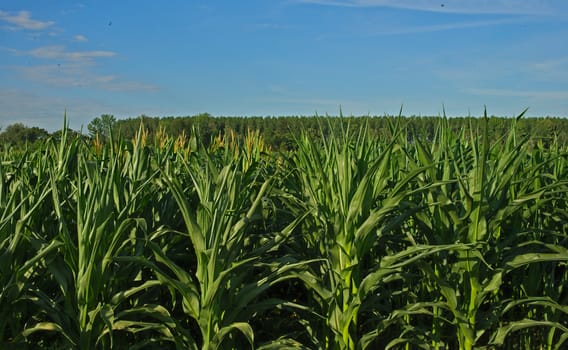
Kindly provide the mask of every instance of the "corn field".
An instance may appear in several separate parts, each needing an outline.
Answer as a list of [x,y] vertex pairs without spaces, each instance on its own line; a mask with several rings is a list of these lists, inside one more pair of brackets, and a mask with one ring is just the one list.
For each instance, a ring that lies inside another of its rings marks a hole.
[[508,133],[499,139],[488,139],[487,129],[451,131],[445,119],[439,123],[434,140],[426,140],[407,131],[403,119],[392,119],[388,134],[372,138],[364,127],[353,130],[340,121],[329,120],[331,133],[319,142],[305,134],[295,140],[291,152],[270,152],[258,132],[220,134],[205,148],[196,131],[173,138],[161,132],[149,138],[142,125],[134,140],[69,138],[65,131],[34,149],[2,149],[0,159],[0,348],[37,349],[385,349],[562,349],[568,348],[568,149],[554,143],[547,145],[516,136],[514,118]]

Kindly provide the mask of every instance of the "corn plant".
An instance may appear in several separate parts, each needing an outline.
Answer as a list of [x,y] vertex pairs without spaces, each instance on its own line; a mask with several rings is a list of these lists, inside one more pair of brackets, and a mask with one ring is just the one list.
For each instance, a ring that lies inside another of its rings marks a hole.
[[[343,136],[336,136],[331,126],[332,135],[320,146],[304,135],[298,142],[298,150],[293,159],[293,165],[297,171],[296,190],[309,214],[303,229],[299,252],[305,256],[315,256],[323,258],[323,263],[301,277],[313,294],[313,307],[320,316],[311,322],[308,328],[312,345],[318,348],[351,349],[368,347],[390,337],[384,334],[391,325],[397,322],[396,308],[405,306],[406,299],[399,294],[386,309],[380,310],[394,295],[402,279],[410,277],[405,274],[405,268],[420,261],[427,256],[450,247],[440,246],[416,245],[411,236],[399,233],[402,225],[415,209],[404,211],[405,202],[413,193],[423,191],[423,188],[413,188],[413,180],[431,165],[395,175],[399,160],[403,155],[401,146],[395,144],[396,136],[389,142],[376,142],[369,137],[365,129],[353,134],[346,130],[340,130]],[[393,126],[392,131],[395,136],[398,132],[397,127]]]
[[3,347],[7,347],[16,342],[21,333],[26,327],[29,320],[37,314],[37,306],[34,302],[34,293],[44,288],[43,276],[47,271],[47,262],[62,244],[45,236],[40,231],[43,209],[43,202],[51,195],[51,188],[48,182],[38,178],[30,166],[33,161],[37,161],[33,154],[25,153],[16,160],[3,158],[0,167],[0,328],[0,343]]
[[[523,328],[547,326],[564,331],[564,327],[558,322],[539,320],[508,320],[509,311],[526,303],[541,306],[555,312],[564,312],[561,305],[544,295],[519,295],[518,290],[531,287],[528,283],[517,285],[509,282],[542,262],[562,263],[568,258],[565,247],[531,240],[529,235],[542,229],[528,225],[534,212],[542,211],[543,200],[551,191],[557,191],[560,184],[556,182],[550,185],[534,187],[529,175],[523,170],[526,151],[524,142],[517,142],[513,128],[507,140],[490,145],[485,128],[481,140],[472,138],[469,144],[465,144],[449,132],[447,127],[442,126],[438,143],[429,149],[420,141],[416,142],[417,157],[419,164],[437,164],[437,168],[431,168],[422,179],[425,183],[442,182],[444,186],[434,187],[426,194],[427,210],[416,214],[417,221],[425,235],[439,244],[448,244],[454,242],[464,242],[472,245],[471,249],[450,252],[439,256],[428,264],[423,264],[422,269],[432,283],[428,288],[429,297],[435,299],[432,305],[433,323],[431,342],[433,346],[466,349],[488,344],[503,345],[508,335],[514,330]],[[550,336],[548,347],[563,342],[564,335],[559,339]],[[448,319],[456,331],[455,335],[446,334]],[[539,302],[544,297],[548,302]],[[526,344],[540,343],[533,341]]]
[[[181,170],[170,163],[163,173],[163,179],[178,204],[185,226],[180,234],[186,239],[186,245],[193,250],[194,264],[183,266],[184,262],[178,262],[159,246],[153,245],[155,262],[146,259],[145,264],[150,266],[160,280],[181,297],[184,313],[192,320],[190,324],[200,330],[199,334],[190,333],[186,340],[187,347],[209,349],[255,346],[254,331],[249,322],[252,317],[267,310],[286,304],[284,300],[273,298],[260,298],[268,289],[282,281],[292,278],[290,272],[302,267],[306,263],[295,261],[286,255],[280,256],[276,253],[280,244],[297,224],[295,220],[278,232],[266,232],[261,225],[270,197],[272,180],[259,178],[260,174],[255,168],[259,165],[249,158],[245,163],[232,156],[234,151],[218,155],[204,151],[188,161],[177,159],[182,165]],[[181,185],[185,178],[191,183],[187,186]],[[286,339],[276,339],[281,344],[287,343]]]
[[[105,162],[89,161],[89,154],[78,139],[69,141],[64,132],[59,145],[53,143],[45,151],[47,170],[46,181],[51,197],[47,205],[52,210],[43,219],[43,234],[56,245],[59,254],[50,257],[46,270],[47,276],[41,289],[34,291],[34,302],[40,310],[28,322],[19,337],[29,341],[41,333],[56,333],[62,335],[53,345],[85,349],[156,343],[174,340],[171,329],[176,327],[165,306],[137,297],[160,284],[157,280],[137,280],[141,270],[136,265],[119,263],[118,258],[122,255],[136,255],[144,253],[139,243],[147,232],[146,218],[137,217],[140,203],[146,202],[141,198],[153,192],[145,190],[152,179],[151,173],[143,181],[133,176],[138,164],[128,163],[123,164],[111,148]],[[130,338],[114,337],[117,332],[134,335],[138,333],[153,334],[145,338],[136,337]],[[133,168],[130,172],[123,170],[121,166]]]

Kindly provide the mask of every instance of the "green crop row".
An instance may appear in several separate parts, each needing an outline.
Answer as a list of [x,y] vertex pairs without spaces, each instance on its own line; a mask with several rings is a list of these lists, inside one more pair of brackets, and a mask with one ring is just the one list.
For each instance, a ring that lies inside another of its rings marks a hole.
[[315,140],[307,134],[297,138],[292,153],[269,152],[260,133],[251,131],[239,138],[230,132],[203,146],[195,132],[173,138],[161,133],[148,137],[142,125],[133,140],[73,138],[64,131],[31,150],[2,150],[0,160],[0,348],[37,349],[134,349],[147,348],[198,349],[494,349],[562,349],[568,345],[568,151],[557,144],[546,145],[516,136],[514,119],[508,133],[497,139],[489,139],[487,127],[464,128],[456,133],[441,119],[433,140],[408,133],[404,119],[392,119],[385,136],[371,136],[364,126],[352,131],[328,120],[326,136]]

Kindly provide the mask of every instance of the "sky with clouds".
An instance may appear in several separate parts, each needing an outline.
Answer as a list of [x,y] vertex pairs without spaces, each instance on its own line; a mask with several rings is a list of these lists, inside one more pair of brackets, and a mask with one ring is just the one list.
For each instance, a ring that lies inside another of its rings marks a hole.
[[144,114],[152,116],[184,116],[207,112],[216,116],[338,115],[341,108],[345,115],[397,115],[402,105],[404,115],[441,115],[445,109],[448,116],[482,115],[485,105],[490,115],[513,116],[528,107],[530,116],[568,116],[568,0],[207,0],[135,1],[5,0],[0,2],[0,128],[18,122],[54,131],[61,128],[65,111],[72,129],[85,129],[89,121],[102,114],[112,114],[119,118],[134,117]]

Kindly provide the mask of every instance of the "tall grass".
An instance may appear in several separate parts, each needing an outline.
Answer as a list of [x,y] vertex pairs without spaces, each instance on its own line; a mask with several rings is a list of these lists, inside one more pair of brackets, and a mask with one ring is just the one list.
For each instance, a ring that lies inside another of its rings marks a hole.
[[443,119],[431,141],[407,131],[404,119],[392,119],[388,135],[371,137],[365,127],[353,131],[342,119],[330,121],[320,143],[306,134],[294,141],[294,150],[287,153],[270,152],[258,131],[239,136],[229,131],[203,147],[195,131],[174,139],[162,132],[149,139],[142,125],[134,140],[86,140],[65,134],[28,150],[3,149],[0,155],[0,342],[1,348],[170,348],[183,349],[302,348],[319,349],[412,348],[459,349],[490,348],[517,349],[531,348],[562,349],[568,338],[568,271],[567,150],[554,143],[546,145],[516,136],[514,119],[508,134],[497,140],[488,140],[486,127],[464,129],[454,134]]

